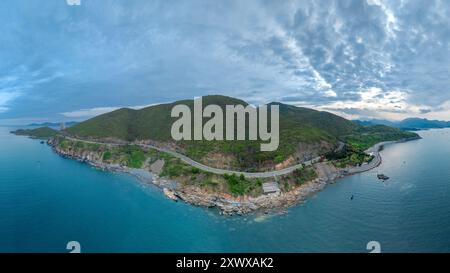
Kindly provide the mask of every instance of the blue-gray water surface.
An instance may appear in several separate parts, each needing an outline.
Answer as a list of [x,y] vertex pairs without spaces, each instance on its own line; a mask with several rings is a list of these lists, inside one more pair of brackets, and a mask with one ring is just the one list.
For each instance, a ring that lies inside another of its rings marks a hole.
[[[337,252],[367,252],[366,245],[369,241],[380,241],[382,252],[450,252],[450,129],[441,129],[418,132],[424,139],[403,143],[389,145],[382,152],[383,164],[371,171],[342,179],[327,187],[304,203],[290,208],[286,214],[261,217],[254,215],[227,217],[221,216],[214,210],[191,206],[182,202],[174,202],[164,197],[160,190],[150,185],[146,185],[125,174],[104,172],[73,160],[63,158],[55,154],[50,147],[35,140],[10,134],[10,128],[0,127],[0,252],[66,252],[67,241],[80,241],[82,252]],[[376,173],[384,173],[391,178],[385,182],[380,182],[376,177]]]

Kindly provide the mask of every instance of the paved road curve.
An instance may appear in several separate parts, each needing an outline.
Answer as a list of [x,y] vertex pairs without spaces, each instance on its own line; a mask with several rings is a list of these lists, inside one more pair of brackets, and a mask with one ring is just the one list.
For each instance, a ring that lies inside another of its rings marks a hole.
[[[243,175],[247,178],[263,178],[274,177],[283,175],[288,174],[292,172],[296,169],[302,169],[303,165],[308,166],[319,161],[321,157],[317,157],[311,160],[298,164],[279,170],[270,171],[264,172],[246,172],[234,171],[216,168],[211,167],[195,161],[188,157],[182,154],[169,150],[151,145],[147,144],[136,144],[144,148],[148,148],[153,149],[167,153],[175,157],[192,166],[204,171],[222,175],[225,174],[230,174]],[[63,136],[67,139],[75,141],[79,141],[92,144],[99,144],[103,145],[120,146],[124,144],[118,144],[101,142],[84,140],[66,136]]]
[[386,145],[396,143],[407,141],[409,139],[401,139],[403,140],[393,141],[387,141],[378,143],[366,150],[365,149],[365,153],[370,154],[371,154],[375,157],[369,163],[359,166],[351,167],[346,169],[347,173],[348,174],[352,174],[364,172],[372,169],[377,167],[381,164],[382,160],[380,153],[381,148]]

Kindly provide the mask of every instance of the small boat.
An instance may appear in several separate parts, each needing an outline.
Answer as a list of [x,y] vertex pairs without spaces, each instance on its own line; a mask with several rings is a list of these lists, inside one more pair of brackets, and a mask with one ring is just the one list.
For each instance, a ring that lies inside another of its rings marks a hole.
[[381,180],[388,180],[389,178],[389,177],[383,174],[377,174],[377,178]]
[[45,142],[44,141],[40,141],[40,144],[44,144]]
[[351,195],[350,200],[353,200],[354,196],[355,195]]

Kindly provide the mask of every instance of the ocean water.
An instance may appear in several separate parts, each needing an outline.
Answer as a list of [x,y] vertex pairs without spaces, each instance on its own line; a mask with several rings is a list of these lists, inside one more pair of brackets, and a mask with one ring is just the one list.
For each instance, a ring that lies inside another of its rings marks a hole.
[[[59,157],[50,148],[36,140],[9,134],[10,128],[0,127],[0,252],[66,252],[67,241],[79,241],[82,252],[368,252],[365,245],[370,241],[379,241],[382,252],[450,252],[450,129],[431,130],[418,132],[424,139],[387,146],[382,152],[383,162],[381,166],[371,171],[342,179],[327,187],[304,203],[290,208],[286,214],[265,216],[254,215],[227,217],[218,215],[216,210],[197,207],[169,200],[154,186],[147,185],[126,174],[110,173],[94,169],[85,164]],[[380,182],[376,177],[376,173],[384,173],[391,178],[385,182]]]

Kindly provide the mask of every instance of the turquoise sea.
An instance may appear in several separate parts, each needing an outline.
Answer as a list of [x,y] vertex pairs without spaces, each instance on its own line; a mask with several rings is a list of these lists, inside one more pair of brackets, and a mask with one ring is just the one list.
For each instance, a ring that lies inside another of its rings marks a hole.
[[[302,204],[290,208],[286,214],[262,217],[253,215],[228,217],[220,216],[216,210],[190,206],[181,202],[169,201],[155,186],[147,185],[128,175],[97,170],[85,164],[63,158],[53,153],[50,147],[35,140],[10,134],[11,128],[0,127],[0,252],[66,252],[67,241],[79,241],[82,252],[353,252],[368,252],[365,245],[370,241],[379,241],[382,252],[450,252],[450,129],[440,129],[418,132],[424,139],[387,146],[382,152],[383,162],[381,166],[371,171],[342,179],[331,185]],[[391,178],[385,182],[380,182],[376,177],[376,173],[384,173]]]

